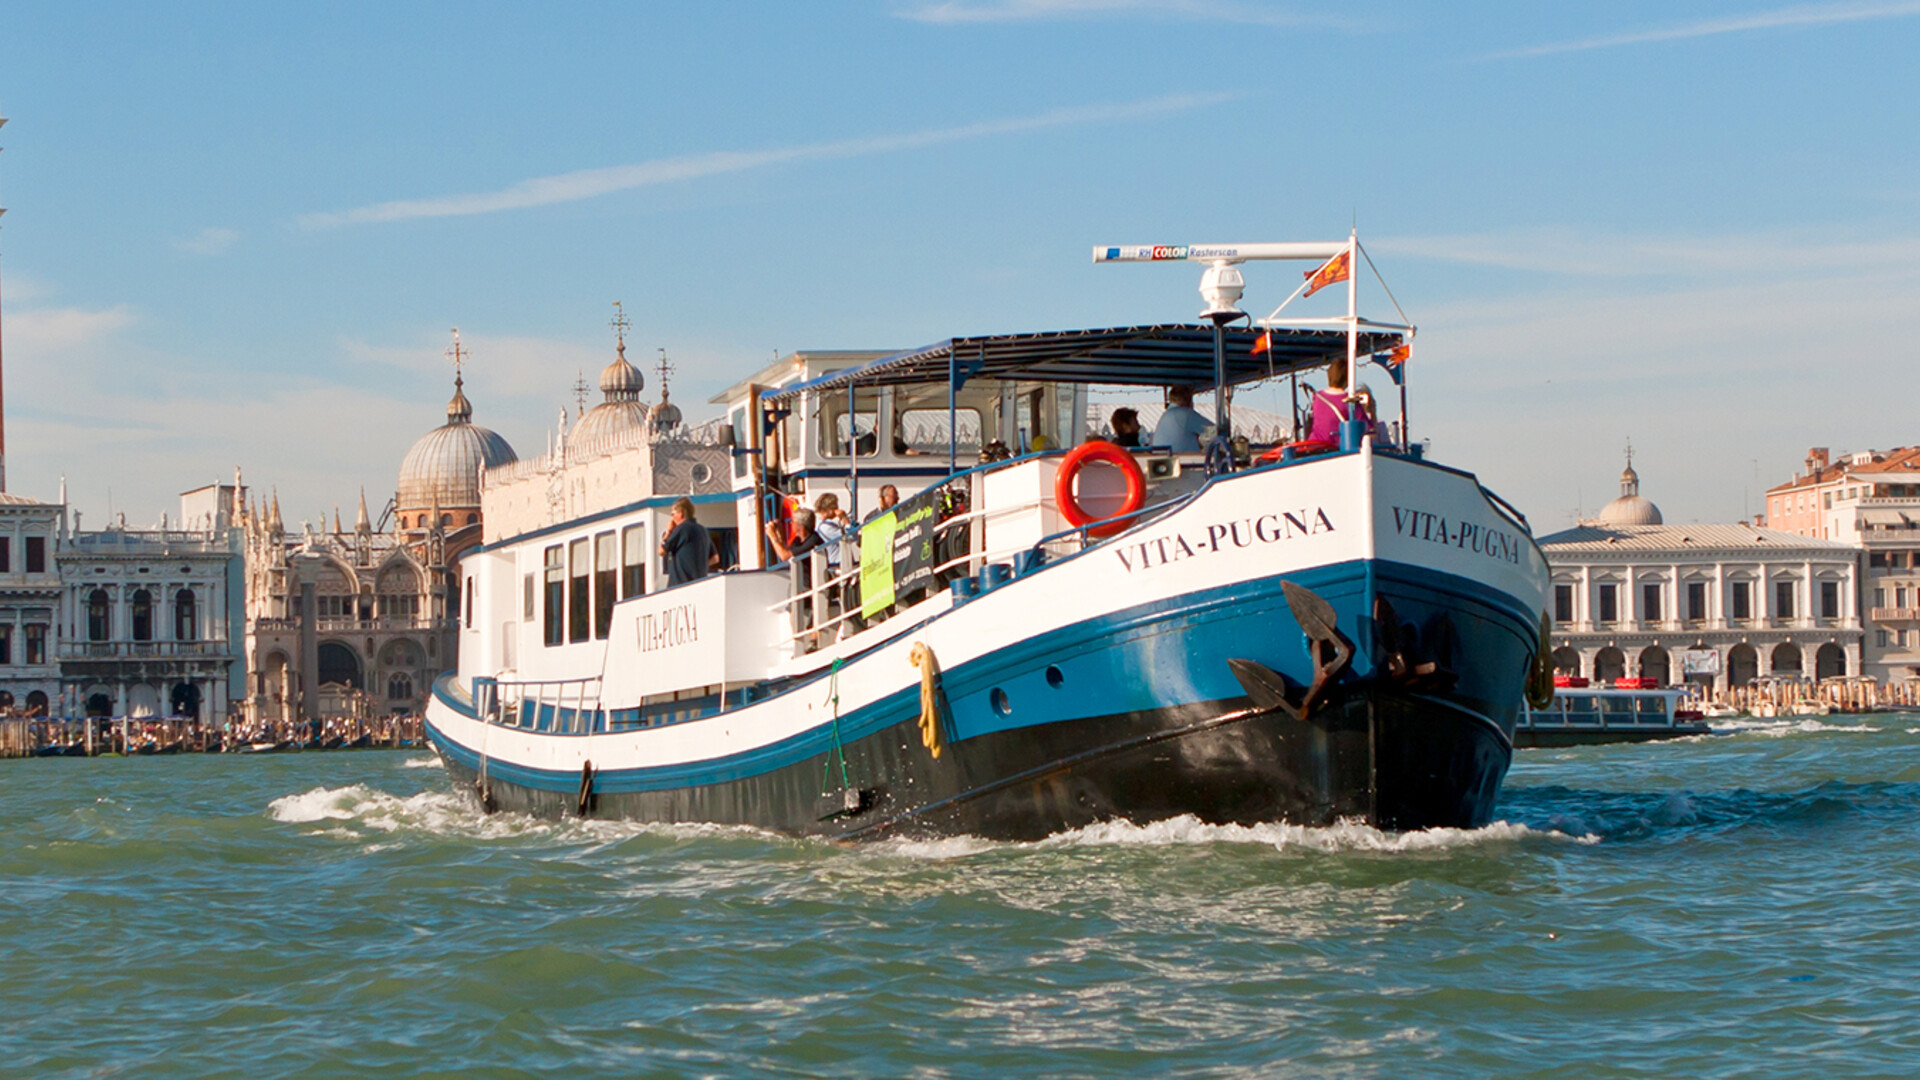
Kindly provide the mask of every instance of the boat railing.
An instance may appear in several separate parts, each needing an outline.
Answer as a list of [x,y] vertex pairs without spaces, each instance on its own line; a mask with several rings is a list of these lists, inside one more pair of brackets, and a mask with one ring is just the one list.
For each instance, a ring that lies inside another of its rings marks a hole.
[[541,732],[564,734],[585,734],[605,729],[605,716],[600,704],[601,676],[568,679],[538,680],[498,680],[482,678],[474,680],[473,695],[476,714],[487,723]]

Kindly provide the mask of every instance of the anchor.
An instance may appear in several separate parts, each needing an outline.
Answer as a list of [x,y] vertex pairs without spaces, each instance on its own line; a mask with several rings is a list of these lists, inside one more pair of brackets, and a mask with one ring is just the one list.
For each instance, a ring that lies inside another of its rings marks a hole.
[[[1381,668],[1389,679],[1409,689],[1435,691],[1450,689],[1458,680],[1457,673],[1441,663],[1439,658],[1422,649],[1419,631],[1410,623],[1402,623],[1386,596],[1375,596],[1374,619],[1376,639],[1382,659]],[[1449,615],[1442,613],[1430,627],[1428,636],[1435,651],[1444,653],[1451,660],[1458,635]]]
[[1309,652],[1315,664],[1311,682],[1295,702],[1293,684],[1282,674],[1256,661],[1242,658],[1229,658],[1229,667],[1257,707],[1264,709],[1278,708],[1296,720],[1309,717],[1319,702],[1322,691],[1348,667],[1353,655],[1353,644],[1337,629],[1337,616],[1331,604],[1311,590],[1290,581],[1282,581],[1282,589],[1290,610],[1308,640]]

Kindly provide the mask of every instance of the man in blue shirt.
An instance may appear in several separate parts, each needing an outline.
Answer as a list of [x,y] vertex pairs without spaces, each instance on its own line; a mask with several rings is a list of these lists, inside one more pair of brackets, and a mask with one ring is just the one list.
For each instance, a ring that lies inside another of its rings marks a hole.
[[668,581],[670,587],[698,580],[706,576],[713,548],[708,531],[694,519],[694,508],[690,499],[682,497],[672,505],[672,526],[660,545],[660,554],[668,560]]
[[1179,453],[1196,453],[1202,451],[1201,440],[1205,430],[1213,423],[1193,408],[1193,393],[1190,386],[1179,385],[1168,388],[1169,405],[1156,425],[1151,442],[1153,446],[1170,448]]

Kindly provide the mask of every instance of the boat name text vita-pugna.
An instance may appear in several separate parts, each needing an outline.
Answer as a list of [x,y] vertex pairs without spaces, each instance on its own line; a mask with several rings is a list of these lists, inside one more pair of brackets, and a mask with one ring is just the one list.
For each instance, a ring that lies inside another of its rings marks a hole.
[[[1356,296],[1365,249],[1353,237],[1334,243],[1102,247],[1093,261],[1205,263],[1200,322],[954,338],[905,352],[797,352],[725,392],[721,436],[701,444],[653,436],[575,445],[564,433],[549,456],[483,474],[484,543],[461,556],[459,667],[436,682],[425,731],[456,781],[490,810],[745,825],[791,834],[854,838],[955,834],[1022,840],[1109,820],[1324,824],[1350,818],[1397,830],[1487,823],[1508,766],[1523,699],[1543,705],[1553,692],[1543,644],[1547,567],[1524,518],[1466,472],[1435,463],[1407,433],[1403,366],[1414,328],[1359,317]],[[1361,379],[1348,378],[1337,436],[1256,446],[1232,428],[1232,388],[1340,369],[1358,374],[1370,363],[1400,388],[1397,416],[1368,423]],[[1218,417],[1194,447],[1126,447],[1088,436],[1089,393],[1178,387],[1212,391]],[[728,569],[667,588],[657,549],[683,496]],[[1319,268],[1266,320],[1239,311],[1246,260],[1294,259]],[[828,492],[855,523],[840,540],[781,563],[770,540]],[[1328,284],[1345,284],[1345,314],[1283,319],[1288,305]]]

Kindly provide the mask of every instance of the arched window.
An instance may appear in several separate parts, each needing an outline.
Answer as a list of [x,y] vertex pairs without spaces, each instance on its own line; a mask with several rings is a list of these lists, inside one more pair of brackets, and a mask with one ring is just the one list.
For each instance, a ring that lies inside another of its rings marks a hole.
[[404,700],[413,698],[413,684],[409,674],[402,672],[390,675],[388,685],[389,698],[395,700]]
[[132,638],[137,641],[151,641],[153,637],[153,607],[152,596],[149,591],[143,589],[135,591],[131,603],[131,630]]
[[109,640],[111,635],[111,607],[107,592],[103,589],[95,589],[90,593],[87,605],[88,641],[101,642]]
[[175,596],[175,639],[181,641],[194,641],[198,639],[196,596],[191,589],[181,589]]
[[466,524],[471,525],[478,523],[479,517],[477,513],[469,513],[466,517]]
[[452,515],[443,513],[440,517],[440,525],[443,527],[451,526],[452,522]]

